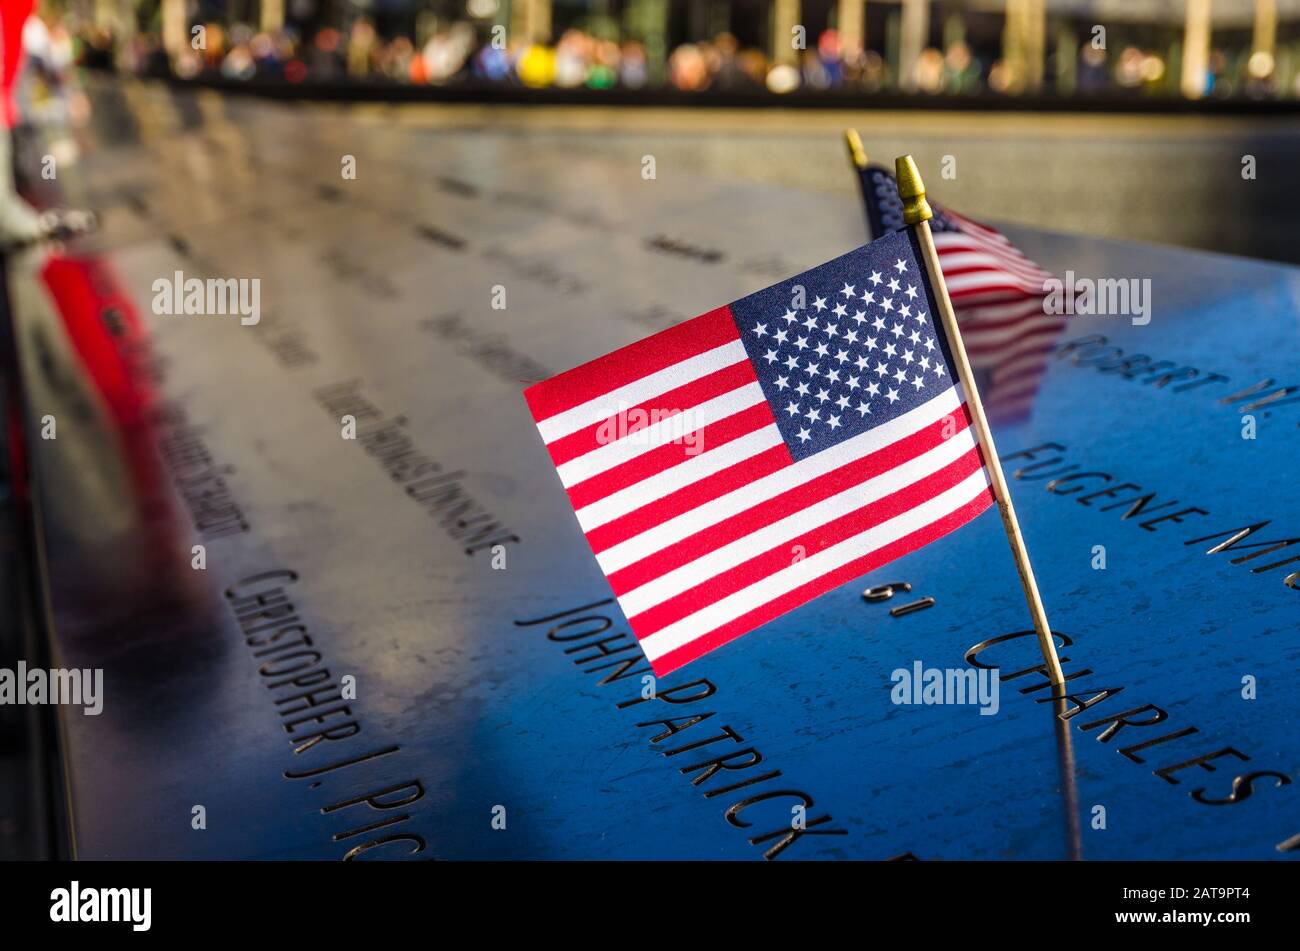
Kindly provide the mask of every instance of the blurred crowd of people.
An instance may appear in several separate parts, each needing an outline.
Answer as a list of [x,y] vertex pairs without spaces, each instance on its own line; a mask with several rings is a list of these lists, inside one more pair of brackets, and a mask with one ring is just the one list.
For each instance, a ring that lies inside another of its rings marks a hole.
[[[809,38],[809,49],[792,51],[791,61],[775,62],[761,49],[743,46],[725,31],[708,40],[683,43],[655,58],[641,41],[607,39],[579,29],[564,30],[553,44],[507,42],[502,29],[462,20],[442,25],[419,44],[406,35],[382,36],[369,19],[360,16],[345,31],[325,26],[307,37],[289,28],[265,33],[245,24],[199,23],[198,39],[169,57],[156,33],[138,32],[122,54],[114,55],[114,39],[99,29],[83,34],[81,57],[88,66],[116,65],[144,76],[217,76],[232,80],[430,84],[503,84],[539,88],[669,88],[688,92],[762,90],[784,93],[800,89],[845,89],[875,92],[897,88],[900,79],[879,52],[848,46],[833,28]],[[1175,91],[1163,53],[1126,45],[1111,53],[1084,42],[1077,47],[1072,64],[1055,62],[1070,51],[1050,53],[1044,91],[1059,94]],[[942,49],[925,48],[916,64],[910,88],[925,93],[1020,92],[1013,69],[995,53],[980,52],[961,40]],[[1300,95],[1300,83],[1280,84],[1271,68],[1261,75],[1255,58],[1216,50],[1211,58],[1206,94],[1263,96]]]
[[[45,208],[41,213],[33,205],[31,188],[20,194],[14,168],[21,167],[52,185],[58,170],[75,163],[79,152],[71,130],[89,117],[89,102],[74,75],[80,58],[80,41],[65,25],[61,8],[52,3],[35,4],[34,0],[5,0],[0,5],[0,251],[69,233],[64,209]],[[84,215],[75,230],[87,228],[94,216]]]

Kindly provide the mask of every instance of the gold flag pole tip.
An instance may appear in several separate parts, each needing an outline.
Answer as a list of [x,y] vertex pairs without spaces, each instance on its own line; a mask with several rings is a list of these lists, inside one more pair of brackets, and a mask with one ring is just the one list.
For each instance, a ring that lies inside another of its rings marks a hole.
[[868,157],[860,137],[856,129],[849,128],[845,130],[844,136],[850,158],[854,165],[860,169],[866,168],[868,164]]
[[912,156],[908,154],[895,159],[896,176],[900,197],[903,203],[904,221],[911,225],[932,219],[933,215],[931,207],[926,199],[926,191],[916,164]]

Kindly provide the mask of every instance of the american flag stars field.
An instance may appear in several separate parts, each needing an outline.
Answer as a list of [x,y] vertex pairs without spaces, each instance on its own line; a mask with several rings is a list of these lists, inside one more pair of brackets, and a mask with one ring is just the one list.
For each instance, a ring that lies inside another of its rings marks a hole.
[[[775,407],[778,427],[794,458],[803,458],[907,412],[953,383],[931,321],[931,304],[904,235],[892,239],[899,247],[892,261],[887,247],[869,256],[855,252],[790,281],[763,291],[730,305],[767,400]],[[807,287],[798,281],[816,275]]]

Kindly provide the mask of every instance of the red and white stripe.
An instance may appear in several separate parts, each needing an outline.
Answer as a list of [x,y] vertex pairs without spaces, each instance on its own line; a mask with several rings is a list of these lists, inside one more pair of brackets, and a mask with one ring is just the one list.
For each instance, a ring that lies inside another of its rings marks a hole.
[[1011,299],[1025,295],[1037,295],[1041,301],[1044,292],[1044,282],[1051,276],[1039,268],[1008,243],[995,241],[965,232],[937,231],[933,236],[951,298],[955,302],[985,303]]
[[[784,444],[727,308],[721,308],[534,386],[525,395],[586,536],[655,672],[661,676],[815,597],[948,533],[989,507],[993,498],[958,384],[904,415],[796,463]],[[688,414],[609,441],[600,436],[623,432],[617,424],[629,408]],[[699,452],[666,437],[683,433],[682,420],[691,439],[701,439]]]
[[991,419],[1007,420],[1025,416],[1033,403],[1048,365],[1047,357],[1065,327],[1062,317],[1044,313],[1045,283],[1051,276],[1024,255],[1001,233],[944,207],[943,214],[962,230],[958,231],[937,231],[932,235],[972,367],[990,370],[992,383],[981,395]]

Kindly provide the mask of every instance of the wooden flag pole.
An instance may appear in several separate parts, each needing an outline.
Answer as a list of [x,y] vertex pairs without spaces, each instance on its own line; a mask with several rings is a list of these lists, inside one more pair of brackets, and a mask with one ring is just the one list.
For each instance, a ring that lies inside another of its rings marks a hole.
[[[868,166],[868,157],[857,130],[849,127],[844,133],[845,142],[850,162],[854,167],[859,189],[859,193],[865,213],[872,199],[868,192],[868,185],[865,172]],[[872,234],[870,213],[866,213],[866,229],[868,240],[874,240],[877,236]]]
[[906,223],[912,226],[919,242],[937,299],[941,317],[975,430],[984,458],[1003,525],[1010,544],[1023,591],[1030,610],[1035,632],[1053,685],[1064,684],[1064,677],[1042,601],[997,452],[970,366],[943,276],[928,221],[933,216],[918,169],[911,155],[896,158],[896,175]]

